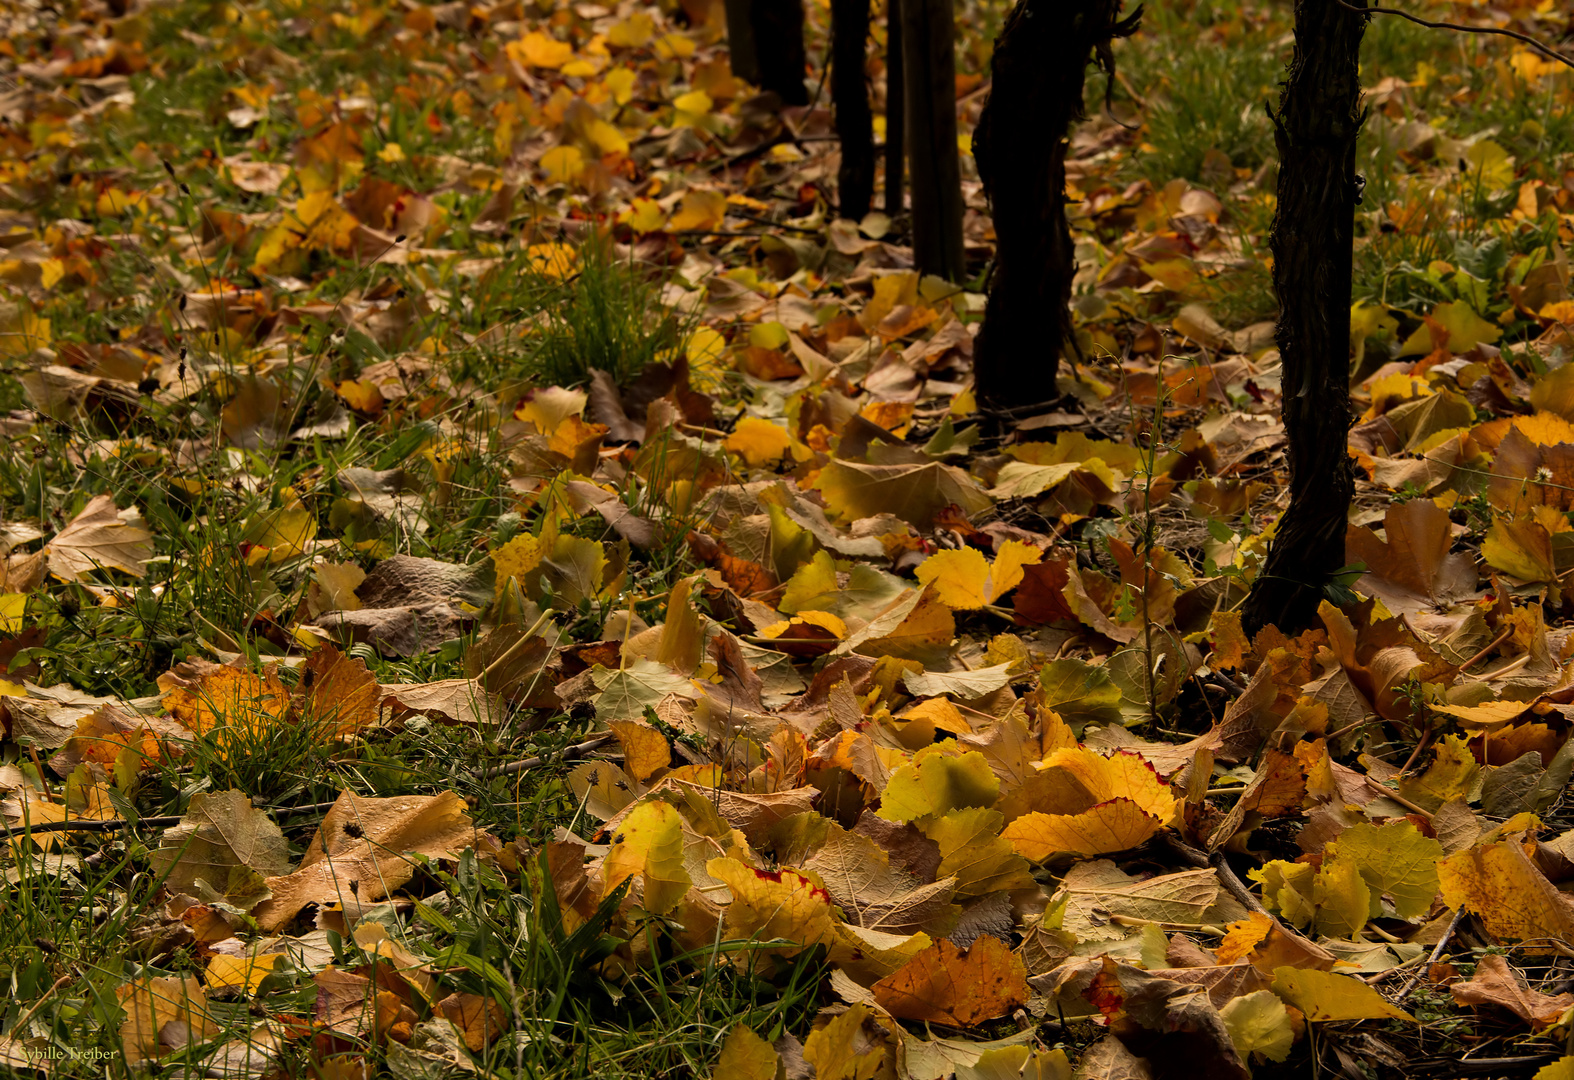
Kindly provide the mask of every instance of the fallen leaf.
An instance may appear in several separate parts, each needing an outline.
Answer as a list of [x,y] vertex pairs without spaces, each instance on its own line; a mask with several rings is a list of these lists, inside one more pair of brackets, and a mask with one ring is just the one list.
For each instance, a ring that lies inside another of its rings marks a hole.
[[1415,1017],[1391,1004],[1366,983],[1350,976],[1307,968],[1281,967],[1274,970],[1273,992],[1290,1005],[1299,1009],[1309,1021],[1397,1019],[1415,1022]]
[[965,953],[946,940],[939,941],[896,972],[876,982],[871,989],[880,1005],[898,1018],[972,1028],[983,1021],[1006,1014],[1027,1001],[1029,994],[1024,964],[997,937],[981,936]]
[[1574,1006],[1574,994],[1566,993],[1550,995],[1529,989],[1523,977],[1512,968],[1503,956],[1488,953],[1480,957],[1473,977],[1450,984],[1449,988],[1455,1002],[1462,1005],[1491,1005],[1508,1010],[1530,1024],[1538,1031],[1563,1020]]
[[147,563],[153,557],[152,534],[142,525],[140,516],[134,511],[118,512],[112,496],[100,495],[93,498],[47,545],[46,552],[50,571],[67,582],[90,580],[95,571],[106,568],[120,570],[137,578],[145,576]]

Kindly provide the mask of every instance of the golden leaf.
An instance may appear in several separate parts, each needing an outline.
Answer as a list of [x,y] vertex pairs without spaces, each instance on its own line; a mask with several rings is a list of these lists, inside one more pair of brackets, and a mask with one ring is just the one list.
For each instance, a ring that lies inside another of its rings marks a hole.
[[1487,930],[1497,938],[1515,940],[1546,938],[1574,942],[1574,900],[1557,889],[1526,855],[1523,846],[1514,839],[1478,845],[1453,855],[1437,864],[1443,902],[1452,909],[1462,907],[1480,917]]
[[1273,992],[1286,1002],[1298,1009],[1311,1021],[1327,1021],[1381,1019],[1397,1019],[1415,1021],[1415,1017],[1389,1003],[1371,987],[1355,977],[1307,968],[1281,967],[1274,970]]

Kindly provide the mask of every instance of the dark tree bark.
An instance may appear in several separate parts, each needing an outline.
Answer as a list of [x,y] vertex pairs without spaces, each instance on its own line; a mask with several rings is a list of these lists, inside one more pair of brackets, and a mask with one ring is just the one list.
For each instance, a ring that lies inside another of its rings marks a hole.
[[731,73],[736,77],[757,86],[761,80],[760,69],[752,22],[750,0],[724,0]]
[[904,210],[905,123],[905,82],[901,32],[900,0],[887,0],[886,105],[884,211],[893,218]]
[[952,0],[904,0],[900,3],[909,171],[915,263],[920,272],[960,282],[966,270],[961,235],[963,210],[957,142],[954,39]]
[[994,411],[1021,410],[1057,399],[1056,380],[1061,350],[1074,342],[1069,303],[1075,267],[1073,242],[1064,212],[1065,162],[1072,123],[1084,119],[1084,83],[1087,64],[1096,55],[1101,66],[1113,73],[1112,39],[1133,33],[1141,16],[1141,6],[1126,20],[1118,20],[1122,0],[1018,0],[993,48],[991,90],[974,133],[973,152],[994,219],[997,247],[985,315],[975,347],[975,391],[981,406]]
[[831,88],[836,130],[842,151],[837,184],[840,217],[860,220],[869,212],[873,194],[875,166],[871,109],[865,71],[866,53],[870,22],[870,0],[831,0],[832,31]]
[[[1357,189],[1355,162],[1357,136],[1365,116],[1359,106],[1358,48],[1369,16],[1333,0],[1295,0],[1295,50],[1274,119],[1279,157],[1278,201],[1271,237],[1274,284],[1280,307],[1276,334],[1282,360],[1282,416],[1288,443],[1291,498],[1243,610],[1243,625],[1252,633],[1271,623],[1287,633],[1299,632],[1313,621],[1324,588],[1344,562],[1345,536],[1354,483],[1346,447],[1350,423],[1349,342],[1354,223]],[[1364,0],[1348,0],[1353,6],[1364,7]]]
[[801,0],[751,0],[751,21],[762,89],[776,92],[784,105],[800,106],[809,104],[809,93],[805,84],[806,56],[804,42],[804,14]]

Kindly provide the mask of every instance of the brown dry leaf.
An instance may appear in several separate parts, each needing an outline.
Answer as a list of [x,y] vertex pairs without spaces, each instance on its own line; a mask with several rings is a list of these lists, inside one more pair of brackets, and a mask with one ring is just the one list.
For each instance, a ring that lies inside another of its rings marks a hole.
[[179,978],[147,977],[126,982],[116,989],[117,1003],[127,1013],[119,1031],[127,1062],[138,1062],[156,1058],[178,1050],[188,1045],[208,1041],[220,1028],[208,1011],[206,993],[197,975],[187,975]]
[[316,973],[312,980],[316,988],[315,1021],[331,1032],[354,1038],[362,1037],[372,1030],[376,1012],[374,984],[367,977],[330,967]]
[[1087,1050],[1079,1061],[1076,1074],[1077,1080],[1153,1080],[1154,1074],[1146,1058],[1136,1057],[1115,1035],[1106,1035]]
[[1024,964],[1000,939],[987,935],[978,938],[965,953],[946,939],[934,944],[894,973],[876,982],[871,989],[881,1006],[898,1018],[969,1027],[1008,1013],[1028,1000],[1029,992]]
[[454,993],[437,1002],[436,1011],[452,1023],[468,1049],[479,1054],[509,1027],[506,1011],[492,998],[468,993]]
[[480,685],[470,679],[452,678],[428,683],[381,685],[381,707],[389,708],[395,717],[415,713],[436,714],[456,723],[468,725],[496,725],[505,717],[505,706],[500,695],[485,692]]
[[1468,552],[1450,553],[1454,535],[1448,513],[1429,499],[1415,499],[1388,507],[1384,521],[1386,539],[1380,540],[1371,529],[1351,526],[1346,537],[1347,562],[1363,561],[1368,571],[1355,585],[1361,591],[1379,596],[1391,611],[1411,613],[1440,608],[1474,596],[1478,578],[1474,559]]
[[948,506],[955,505],[966,514],[976,514],[992,505],[993,500],[969,475],[954,467],[935,462],[917,465],[877,465],[835,459],[823,469],[815,483],[830,510],[848,522],[887,513],[899,515],[920,530],[928,528],[937,514]]
[[950,902],[957,888],[957,878],[947,876],[926,885],[902,870],[891,866],[889,855],[867,837],[843,830],[832,822],[828,842],[803,863],[803,868],[818,875],[850,924],[894,934],[910,934],[932,927],[935,921],[954,917],[959,911]]
[[100,495],[93,498],[82,511],[51,540],[45,549],[50,571],[67,582],[90,580],[96,570],[103,568],[118,569],[140,579],[145,575],[147,562],[153,557],[152,534],[142,525],[140,516],[134,511],[118,512],[113,497]]
[[1450,989],[1456,1003],[1463,1005],[1493,1005],[1510,1011],[1533,1026],[1538,1031],[1558,1022],[1574,1005],[1574,994],[1564,993],[1552,996],[1528,988],[1523,977],[1510,966],[1503,956],[1487,953],[1478,960],[1475,976],[1452,984]]
[[1111,921],[1115,915],[1165,923],[1201,923],[1204,914],[1217,899],[1221,888],[1213,869],[1201,869],[1140,879],[1130,876],[1106,859],[1076,864],[1066,873],[1061,886],[1067,900],[1061,926],[1082,940],[1125,938],[1129,930]]
[[477,611],[491,603],[494,592],[494,572],[490,559],[470,566],[398,554],[378,564],[354,591],[360,605],[357,609],[324,612],[315,623],[325,635],[375,645],[382,653],[403,657],[422,654],[457,636],[475,621]]
[[149,855],[154,869],[165,875],[166,885],[210,899],[219,899],[246,912],[267,896],[264,878],[286,874],[289,869],[289,846],[278,826],[241,791],[194,794],[180,824],[164,830],[159,847]]
[[344,791],[326,816],[310,843],[299,867],[293,874],[266,878],[272,896],[252,912],[262,930],[282,929],[306,904],[342,902],[352,897],[364,902],[383,898],[413,877],[416,865],[405,857],[406,852],[451,860],[470,847],[484,855],[496,851],[497,841],[489,834],[475,829],[462,799],[451,791],[435,796],[407,796],[382,799],[360,797]]

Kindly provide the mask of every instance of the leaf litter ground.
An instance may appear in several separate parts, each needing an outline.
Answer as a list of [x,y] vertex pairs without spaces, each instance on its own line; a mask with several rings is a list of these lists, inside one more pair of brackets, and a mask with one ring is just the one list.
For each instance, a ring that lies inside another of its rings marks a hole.
[[[1570,75],[1527,48],[1380,21],[1370,30],[1351,373],[1362,413],[1349,438],[1361,494],[1347,540],[1351,570],[1307,633],[1243,635],[1237,611],[1284,504],[1283,436],[1265,254],[1275,184],[1266,101],[1288,52],[1286,12],[1206,2],[1154,11],[1070,152],[1080,360],[1062,374],[1063,408],[1003,433],[974,411],[969,368],[993,233],[963,146],[971,282],[959,287],[915,274],[903,214],[837,221],[829,108],[779,110],[729,74],[720,4],[524,5],[84,4],[7,11],[0,135],[0,350],[7,361],[0,791],[9,835],[0,1060],[18,1073],[243,1076],[917,1076],[1572,1075],[1574,921],[1568,604],[1574,440]],[[999,7],[966,4],[959,20],[958,116],[976,122]],[[1557,38],[1552,5],[1438,5],[1437,14]],[[868,65],[881,111],[883,19]],[[824,49],[827,11],[810,6],[810,45]]]

